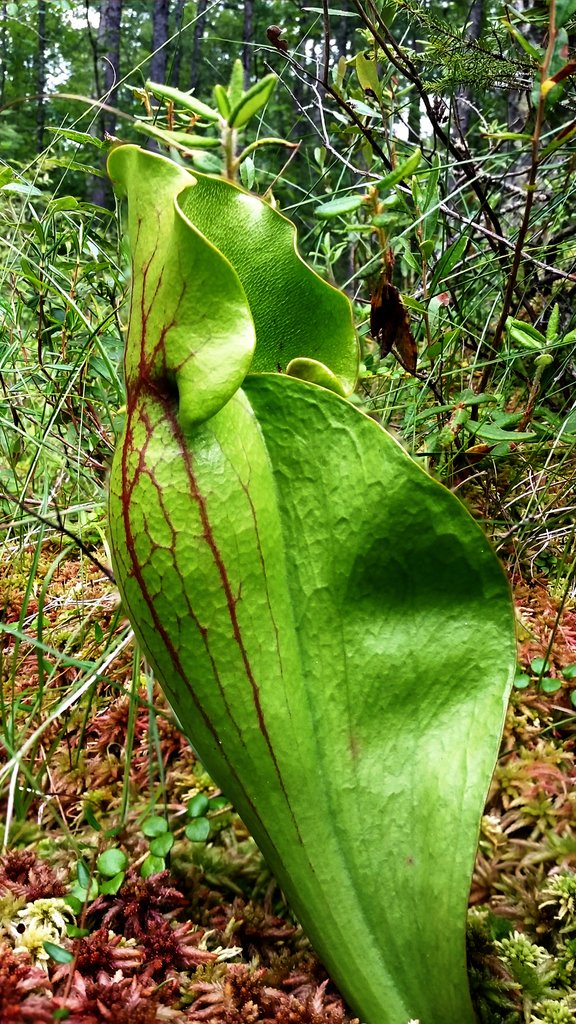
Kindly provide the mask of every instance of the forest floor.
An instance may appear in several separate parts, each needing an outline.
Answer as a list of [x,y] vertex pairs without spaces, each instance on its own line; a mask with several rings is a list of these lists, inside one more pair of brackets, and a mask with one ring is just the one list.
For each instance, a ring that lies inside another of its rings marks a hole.
[[[43,545],[31,589],[27,586],[34,555],[32,548],[0,570],[0,599],[6,631],[2,639],[4,748],[0,768],[42,722],[45,726],[24,756],[24,773],[6,775],[2,814],[11,816],[8,845],[0,859],[0,1021],[31,1024],[65,1019],[74,1024],[151,1024],[158,1021],[212,1020],[229,1024],[334,1024],[351,1020],[348,1010],[314,954],[241,820],[211,782],[177,728],[157,686],[142,672],[128,641],[64,717],[49,718],[80,677],[83,664],[95,661],[127,631],[114,585],[85,557],[65,557],[53,568],[60,549],[52,542]],[[544,1021],[562,1024],[576,1020],[573,975],[576,952],[576,766],[574,762],[576,664],[576,606],[560,600],[545,575],[524,579],[518,572],[511,578],[519,620],[519,677],[512,693],[500,755],[486,804],[470,898],[469,975],[479,1019],[487,1024]],[[17,636],[42,635],[44,651]],[[66,647],[67,657],[54,673],[54,652]]]

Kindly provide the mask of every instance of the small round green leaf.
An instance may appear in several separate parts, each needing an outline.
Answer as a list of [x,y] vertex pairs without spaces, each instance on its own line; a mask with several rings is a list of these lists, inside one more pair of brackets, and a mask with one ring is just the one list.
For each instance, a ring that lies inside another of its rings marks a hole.
[[80,902],[81,906],[87,901],[91,901],[97,898],[99,891],[98,883],[96,879],[92,878],[89,890],[78,882],[73,885],[70,895]]
[[155,837],[163,834],[168,831],[168,825],[165,819],[158,816],[153,816],[145,821],[142,826],[142,831],[145,836],[150,837]]
[[337,198],[326,203],[322,204],[315,209],[314,214],[318,219],[330,219],[334,217],[352,212],[360,207],[363,201],[362,197],[358,195],[349,195]]
[[152,875],[157,874],[165,870],[166,866],[165,861],[162,857],[158,857],[150,854],[143,863],[141,867],[141,877],[145,879]]
[[114,877],[120,872],[124,871],[128,863],[128,859],[125,853],[121,850],[117,848],[110,848],[101,854],[97,860],[97,869],[104,875],[110,878]]
[[530,677],[526,674],[520,674],[515,677],[514,683],[514,687],[518,689],[524,689],[529,686],[530,682]]
[[566,666],[561,670],[563,677],[567,680],[571,680],[576,678],[576,663]]
[[217,796],[211,798],[209,802],[209,807],[210,811],[217,811],[221,810],[226,807],[229,806],[230,802],[225,796]]
[[150,842],[149,848],[152,855],[159,857],[165,857],[171,849],[174,843],[174,834],[167,832],[162,835],[155,838]]
[[100,889],[101,894],[108,895],[116,894],[122,885],[124,880],[125,875],[125,871],[121,871],[104,883],[101,884]]
[[196,818],[205,815],[205,814],[209,806],[213,805],[203,793],[198,793],[189,801],[187,808],[187,813],[190,818]]
[[62,947],[46,940],[43,944],[44,948],[51,958],[57,962],[63,964],[72,962],[74,959],[74,955],[70,952]]
[[208,838],[210,831],[210,823],[208,819],[204,817],[199,817],[194,820],[186,827],[185,832],[187,838],[192,842],[203,842]]
[[555,693],[561,686],[560,680],[556,679],[547,677],[542,680],[541,687],[542,691],[549,694]]
[[530,664],[530,668],[532,673],[537,675],[541,674],[549,669],[549,662],[541,658],[534,658]]

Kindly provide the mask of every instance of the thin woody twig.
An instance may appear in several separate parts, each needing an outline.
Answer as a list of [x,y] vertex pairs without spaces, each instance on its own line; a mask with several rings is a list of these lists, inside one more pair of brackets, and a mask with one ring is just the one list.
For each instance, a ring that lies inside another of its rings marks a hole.
[[[545,95],[540,91],[536,120],[532,137],[532,158],[527,186],[527,193],[523,216],[515,246],[514,256],[508,279],[500,316],[496,326],[489,353],[491,359],[486,364],[478,386],[478,393],[483,392],[488,384],[493,368],[493,361],[499,350],[512,303],[523,252],[523,247],[529,227],[535,192],[540,159],[539,155],[540,139],[544,118],[544,107]],[[550,0],[550,8],[548,37],[548,45],[541,69],[541,84],[548,76],[548,71],[552,57],[557,31],[555,27],[555,0]]]
[[[480,224],[476,221],[471,220],[451,209],[444,204],[440,204],[439,209],[448,216],[472,228],[487,237],[492,238],[512,250],[516,249],[516,244],[503,237],[496,234]],[[539,268],[556,276],[576,283],[576,273],[569,273],[536,259],[523,249],[520,254],[522,259],[526,260]],[[576,232],[576,227],[572,229]]]
[[[367,15],[360,0],[353,0],[354,5],[363,21],[369,29],[378,45],[394,67],[405,77],[414,84],[426,109],[426,113],[433,126],[435,134],[452,156],[461,163],[462,169],[479,201],[484,215],[492,224],[498,237],[502,237],[503,233],[499,220],[478,180],[478,174],[467,146],[457,146],[443,130],[434,111],[428,94],[414,64],[401,49],[381,17],[372,0],[368,0],[374,23]],[[498,245],[495,250],[501,256],[507,255],[506,247]],[[377,30],[376,21],[381,28],[382,34]]]

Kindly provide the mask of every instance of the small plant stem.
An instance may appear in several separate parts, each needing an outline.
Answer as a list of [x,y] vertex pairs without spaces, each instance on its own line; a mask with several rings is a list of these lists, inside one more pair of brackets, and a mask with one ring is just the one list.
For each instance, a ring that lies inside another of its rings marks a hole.
[[[104,837],[101,833],[98,838],[97,847],[93,857],[91,865],[86,897],[82,910],[79,928],[84,930],[85,926],[88,904],[90,897],[90,890],[96,866],[97,859],[101,852],[104,841]],[[69,997],[79,954],[78,948],[74,954],[74,958],[70,965],[69,973],[63,995],[64,1000]]]
[[[506,323],[511,307],[522,257],[522,252],[530,222],[530,217],[533,204],[539,166],[539,151],[540,139],[544,117],[545,96],[541,89],[532,141],[532,157],[528,182],[526,186],[527,193],[523,216],[517,239],[501,312],[490,348],[489,357],[491,361],[486,364],[477,390],[479,394],[484,391],[490,379],[494,366],[494,360],[500,348]],[[548,45],[541,69],[541,86],[547,78],[557,32],[555,28],[555,0],[550,0],[549,33]]]
[[238,170],[243,161],[253,152],[262,147],[268,145],[274,145],[283,146],[295,150],[299,149],[300,143],[292,143],[286,140],[274,138],[261,138],[249,144],[239,155],[233,162],[232,166],[233,180],[235,180],[237,175]]
[[237,133],[235,129],[224,126],[222,136],[222,141],[225,157],[225,175],[228,180],[235,182],[237,175],[238,164],[236,160],[236,147]]
[[[415,66],[402,50],[388,29],[372,1],[368,0],[374,21],[369,18],[360,0],[352,0],[361,18],[388,59],[401,74],[414,84],[424,105],[428,117],[433,126],[435,134],[446,148],[458,162],[478,199],[483,213],[494,228],[497,236],[504,236],[497,214],[492,208],[483,189],[478,180],[478,172],[474,165],[468,147],[457,146],[443,130],[435,113],[428,94]],[[500,257],[506,256],[506,248],[500,243],[495,243],[493,247]],[[376,28],[377,22],[386,38]]]
[[[420,243],[422,258],[422,287],[424,300],[428,300],[427,273],[427,260],[422,250],[423,237],[422,224],[420,224],[415,231]],[[423,313],[423,318],[425,326],[428,346],[430,348],[432,344],[432,340],[429,320],[428,309]],[[417,217],[420,218],[421,214],[419,206],[416,206]],[[434,361],[431,359],[431,370],[434,370]]]
[[282,54],[289,64],[295,69],[305,76],[311,81],[325,88],[326,92],[330,94],[335,101],[347,114],[371,146],[373,150],[381,159],[386,169],[391,171],[392,167],[390,161],[383,151],[370,130],[366,126],[358,115],[342,96],[340,92],[329,83],[325,83],[313,73],[309,71],[295,60],[292,56],[284,52]]
[[[389,264],[388,241],[384,227],[373,227],[378,240],[378,244],[382,254],[382,259],[385,271],[388,271]],[[369,204],[372,217],[376,216],[382,212],[383,204],[379,202],[378,190],[375,188],[369,188],[368,192]]]

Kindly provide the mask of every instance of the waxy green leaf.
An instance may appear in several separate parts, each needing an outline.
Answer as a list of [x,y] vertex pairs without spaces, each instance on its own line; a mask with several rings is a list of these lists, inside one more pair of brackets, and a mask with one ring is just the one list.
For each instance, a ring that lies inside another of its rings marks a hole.
[[[252,373],[239,382],[244,355],[232,358],[227,399],[217,353],[244,346],[251,311],[264,361],[295,337],[291,358],[314,360],[342,379],[337,364],[350,367],[350,321],[340,324],[346,297],[299,270],[302,293],[288,288],[292,306],[304,311],[300,328],[273,300],[293,273],[293,229],[283,218],[227,183],[187,175],[168,161],[121,147],[110,158],[111,173],[128,189],[130,229],[135,253],[132,310],[127,345],[127,421],[111,476],[110,526],[115,572],[138,639],[204,764],[251,830],[311,940],[351,1006],[365,1024],[474,1024],[465,962],[465,918],[481,814],[494,765],[515,664],[514,622],[507,583],[484,535],[456,497],[428,476],[378,424],[333,392],[282,373]],[[179,387],[184,365],[192,377],[196,353],[209,352],[201,391]],[[231,305],[217,259],[241,278],[243,289]],[[199,241],[214,249],[210,276],[204,273]],[[323,303],[322,320],[312,321],[311,297]],[[170,336],[181,322],[189,326],[180,344]],[[141,868],[144,876],[163,859],[148,857]],[[195,837],[201,817],[185,828]],[[243,253],[267,252],[267,262]]]
[[248,122],[269,100],[278,80],[276,74],[269,74],[253,85],[241,98],[231,111],[228,117],[228,127],[239,129],[243,128]]
[[146,122],[136,121],[133,126],[137,131],[156,139],[165,145],[174,145],[191,149],[208,149],[221,147],[221,143],[218,138],[162,129]]
[[363,202],[362,196],[354,194],[352,195],[341,196],[322,204],[314,209],[314,215],[320,219],[329,219],[352,212],[362,206]]
[[117,848],[110,848],[102,853],[98,858],[96,865],[100,873],[108,877],[113,877],[126,868],[128,863],[127,855],[121,850]]
[[219,113],[195,97],[188,93],[185,93],[175,88],[150,81],[146,81],[146,89],[158,98],[172,102],[176,108],[183,108],[192,112],[192,113],[211,121],[215,121],[219,120]]
[[419,165],[421,158],[421,150],[418,148],[407,160],[388,173],[388,174],[374,185],[380,191],[390,188],[397,184],[405,178],[413,174]]
[[189,823],[185,830],[186,837],[192,842],[204,842],[208,837],[210,833],[210,821],[205,817],[198,817]]

